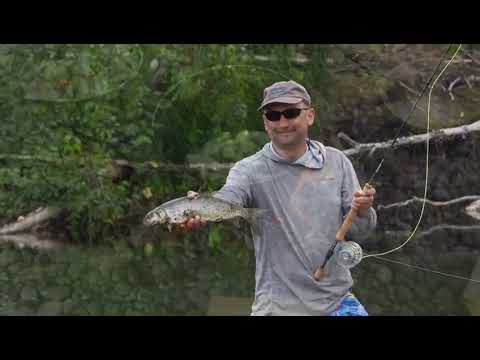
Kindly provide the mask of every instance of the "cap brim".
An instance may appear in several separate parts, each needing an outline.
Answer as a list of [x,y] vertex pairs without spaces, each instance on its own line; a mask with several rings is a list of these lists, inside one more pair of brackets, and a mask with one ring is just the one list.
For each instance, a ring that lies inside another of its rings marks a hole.
[[265,107],[266,106],[273,103],[295,104],[296,104],[302,101],[306,101],[307,100],[303,98],[293,97],[279,97],[267,101],[263,103],[262,104],[257,110],[258,111]]

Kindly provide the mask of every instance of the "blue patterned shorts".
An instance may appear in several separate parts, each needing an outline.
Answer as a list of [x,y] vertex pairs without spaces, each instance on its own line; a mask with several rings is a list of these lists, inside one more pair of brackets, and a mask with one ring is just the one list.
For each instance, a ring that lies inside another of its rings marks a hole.
[[349,293],[342,301],[340,305],[336,310],[329,314],[329,316],[368,316],[368,314],[364,307],[352,293]]

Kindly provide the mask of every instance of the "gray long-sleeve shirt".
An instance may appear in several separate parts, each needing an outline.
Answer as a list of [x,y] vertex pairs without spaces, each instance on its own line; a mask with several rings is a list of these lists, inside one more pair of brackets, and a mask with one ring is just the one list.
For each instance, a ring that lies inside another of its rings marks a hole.
[[[299,159],[292,163],[281,158],[274,152],[270,143],[266,144],[259,152],[236,163],[230,171],[225,184],[215,196],[242,206],[269,209],[272,214],[260,218],[254,228],[254,243],[256,262],[256,277],[255,299],[252,309],[252,315],[296,314],[301,315],[325,315],[335,310],[354,284],[349,270],[342,267],[331,258],[325,269],[327,274],[319,283],[313,279],[314,268],[322,264],[330,247],[335,241],[335,235],[350,207],[354,191],[361,189],[354,169],[349,159],[340,151],[312,140],[310,149]],[[349,234],[351,240],[362,241],[376,225],[376,212],[370,208],[367,218],[357,217]]]

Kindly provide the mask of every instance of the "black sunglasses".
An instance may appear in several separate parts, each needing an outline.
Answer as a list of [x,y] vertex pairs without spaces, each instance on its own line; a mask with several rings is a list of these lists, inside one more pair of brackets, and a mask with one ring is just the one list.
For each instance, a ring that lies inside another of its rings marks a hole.
[[265,117],[270,121],[275,122],[280,120],[282,115],[287,119],[292,119],[297,118],[300,114],[302,110],[307,110],[311,108],[290,108],[283,111],[268,111],[264,113]]

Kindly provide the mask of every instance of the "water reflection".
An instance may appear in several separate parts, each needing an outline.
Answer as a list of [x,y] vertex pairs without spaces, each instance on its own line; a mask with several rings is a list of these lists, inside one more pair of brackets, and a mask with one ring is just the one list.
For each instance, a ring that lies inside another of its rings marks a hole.
[[[464,292],[464,297],[466,305],[472,315],[480,315],[480,284],[472,282],[468,282]],[[478,258],[471,275],[471,278],[476,279],[480,279],[480,258]]]
[[466,303],[465,292],[466,288],[471,296],[480,292],[480,273],[471,270],[478,262],[479,257],[475,254],[462,252],[452,252],[441,254],[396,254],[378,258],[372,257],[367,259],[358,267],[351,271],[356,281],[356,294],[363,299],[372,315],[468,315],[472,313]]
[[[249,315],[254,293],[254,254],[238,239],[225,239],[221,249],[210,248],[207,241],[188,236],[182,240],[182,246],[164,241],[153,242],[153,250],[146,252],[144,246],[133,247],[126,242],[120,241],[112,244],[92,247],[65,247],[58,251],[53,240],[40,240],[30,236],[2,238],[0,250],[0,314],[11,315]],[[418,246],[432,244],[432,239],[417,239],[400,251],[390,254],[383,259],[373,257],[366,259],[351,270],[355,281],[354,292],[365,305],[371,315],[480,315],[480,283],[425,271],[417,267],[458,276],[480,280],[479,251],[461,235],[456,238],[467,250],[436,251],[434,246],[417,252]],[[389,248],[379,240],[374,246]]]
[[61,242],[49,239],[41,239],[34,235],[26,233],[27,234],[9,235],[0,235],[0,244],[11,244],[21,249],[26,247],[29,248],[44,250],[54,250],[64,248]]

